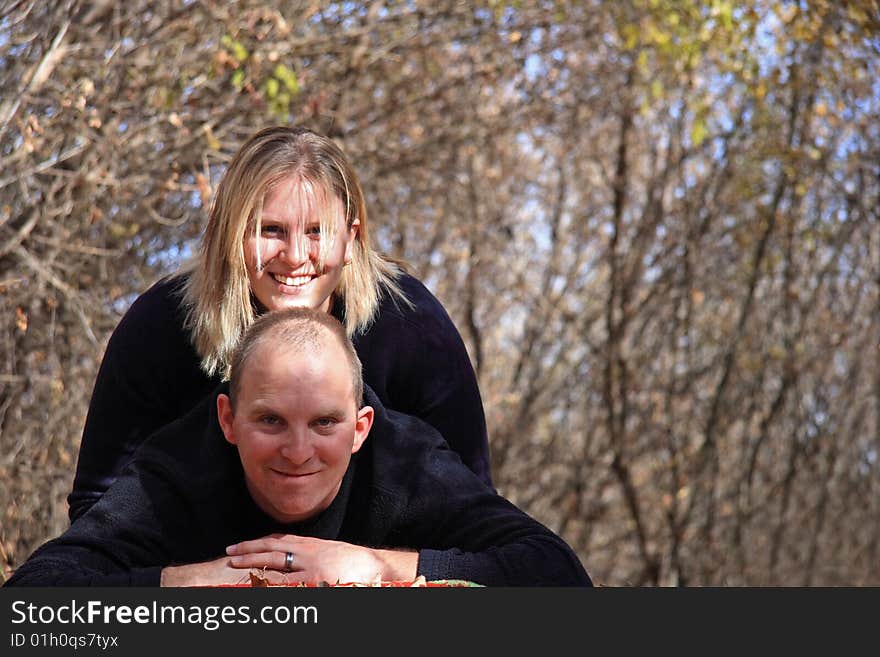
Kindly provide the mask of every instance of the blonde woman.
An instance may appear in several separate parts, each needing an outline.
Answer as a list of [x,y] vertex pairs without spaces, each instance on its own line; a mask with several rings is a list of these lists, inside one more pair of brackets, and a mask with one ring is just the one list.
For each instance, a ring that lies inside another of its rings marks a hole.
[[471,470],[491,486],[485,418],[476,378],[460,335],[439,301],[415,278],[371,247],[364,197],[357,176],[344,154],[331,139],[302,128],[272,127],[257,132],[237,151],[219,185],[197,259],[179,272],[158,282],[135,301],[111,336],[96,381],[85,426],[73,489],[68,499],[71,521],[81,515],[106,491],[147,436],[184,415],[227,379],[230,357],[246,328],[262,313],[296,306],[326,311],[340,320],[354,343],[363,367],[364,380],[386,407],[418,417],[435,427]]

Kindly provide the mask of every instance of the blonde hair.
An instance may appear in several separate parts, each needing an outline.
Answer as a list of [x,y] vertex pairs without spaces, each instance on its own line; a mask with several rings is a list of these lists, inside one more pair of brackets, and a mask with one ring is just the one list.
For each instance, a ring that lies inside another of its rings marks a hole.
[[[358,178],[342,151],[331,139],[306,129],[279,126],[262,129],[247,140],[235,154],[217,188],[200,248],[183,290],[183,304],[186,310],[185,324],[206,374],[228,377],[231,356],[242,335],[258,315],[251,293],[244,252],[245,234],[250,229],[259,235],[263,201],[276,184],[292,177],[298,178],[315,195],[313,206],[324,205],[319,218],[322,236],[336,234],[332,228],[333,214],[322,202],[335,196],[342,202],[346,229],[351,229],[356,219],[360,223],[351,249],[351,263],[344,267],[333,297],[341,298],[344,309],[344,326],[348,336],[365,330],[374,319],[383,293],[391,294],[409,304],[398,283],[402,264],[377,252],[371,246],[364,197]],[[332,244],[321,238],[319,270]]]

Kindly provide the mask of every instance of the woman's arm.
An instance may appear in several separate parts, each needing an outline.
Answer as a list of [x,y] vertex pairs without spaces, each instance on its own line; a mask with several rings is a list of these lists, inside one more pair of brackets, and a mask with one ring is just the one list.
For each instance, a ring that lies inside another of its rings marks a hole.
[[418,417],[437,429],[466,465],[486,484],[491,487],[488,435],[482,401],[475,373],[463,340],[451,319],[439,301],[421,282],[409,275],[403,275],[400,282],[403,291],[412,304],[412,308],[390,296],[383,298],[378,318],[365,334],[354,337],[354,342],[363,363],[365,381],[377,394],[387,408]]
[[217,382],[209,379],[201,372],[197,356],[183,327],[183,318],[175,291],[177,282],[173,279],[158,283],[135,301],[111,336],[95,383],[81,443],[73,489],[68,498],[70,520],[75,520],[89,509],[117,478],[135,451],[150,434],[186,413],[201,398],[210,393]]

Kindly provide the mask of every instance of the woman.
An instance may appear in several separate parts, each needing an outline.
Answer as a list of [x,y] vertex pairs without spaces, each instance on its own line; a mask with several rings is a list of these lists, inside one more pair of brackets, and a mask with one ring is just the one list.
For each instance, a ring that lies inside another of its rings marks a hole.
[[305,129],[274,127],[259,131],[239,149],[219,185],[197,259],[182,271],[157,283],[134,302],[112,335],[98,374],[85,426],[73,489],[68,499],[71,521],[84,513],[115,480],[137,447],[155,430],[179,418],[212,393],[228,374],[229,357],[242,332],[260,313],[305,305],[334,314],[343,324],[353,340],[364,369],[364,378],[386,407],[419,417],[435,427],[478,477],[491,486],[485,419],[476,379],[462,339],[439,301],[417,280],[371,248],[364,200],[358,178],[340,149],[331,140]]

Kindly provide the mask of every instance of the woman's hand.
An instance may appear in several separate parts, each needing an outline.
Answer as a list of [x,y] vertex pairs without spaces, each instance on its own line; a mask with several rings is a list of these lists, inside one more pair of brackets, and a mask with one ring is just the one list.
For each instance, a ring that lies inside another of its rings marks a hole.
[[[227,548],[228,562],[234,568],[253,568],[270,569],[278,572],[266,577],[271,583],[286,582],[370,583],[385,580],[411,581],[415,579],[418,559],[418,552],[372,549],[343,542],[291,535],[275,534],[261,538],[232,545]],[[291,570],[286,569],[286,556],[289,551],[294,555]]]

